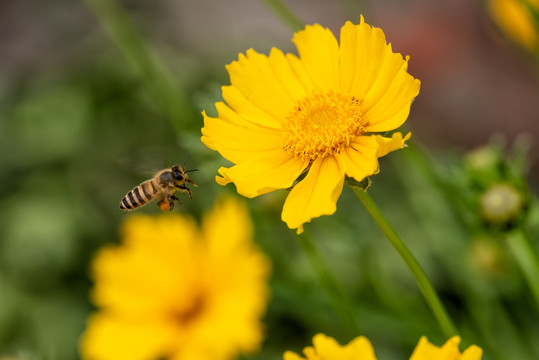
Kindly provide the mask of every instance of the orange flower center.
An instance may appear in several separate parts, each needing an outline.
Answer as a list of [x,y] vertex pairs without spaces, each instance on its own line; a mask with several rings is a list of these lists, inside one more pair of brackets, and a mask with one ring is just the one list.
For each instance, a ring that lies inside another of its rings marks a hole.
[[184,327],[190,325],[197,318],[203,313],[206,307],[206,301],[204,295],[199,295],[193,298],[193,302],[186,308],[180,311],[176,311],[178,310],[172,312],[172,320],[178,325]]
[[297,103],[292,111],[287,115],[283,130],[284,134],[283,146],[286,151],[298,157],[311,160],[332,155],[340,151],[343,145],[348,146],[353,138],[364,133],[364,125],[361,120],[360,101],[353,96],[340,94],[331,91],[326,93],[313,93]]

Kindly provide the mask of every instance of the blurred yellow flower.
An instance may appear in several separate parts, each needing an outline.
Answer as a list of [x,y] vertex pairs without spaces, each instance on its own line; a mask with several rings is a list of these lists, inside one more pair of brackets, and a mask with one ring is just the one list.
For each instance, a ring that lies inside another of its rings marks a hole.
[[[284,354],[284,360],[377,360],[372,346],[369,340],[362,336],[356,338],[346,345],[342,346],[334,339],[323,334],[316,334],[313,339],[313,347],[306,347],[303,351],[305,358],[293,352],[287,350]],[[446,342],[442,347],[438,347],[428,342],[425,336],[421,338],[412,355],[409,360],[480,360],[482,356],[482,350],[475,345],[471,346],[461,354],[458,348],[460,341],[460,337],[456,336]]]
[[176,214],[164,215],[157,217],[140,215],[129,218],[123,225],[123,245],[106,247],[99,251],[92,264],[92,274],[95,281],[92,298],[99,310],[90,317],[87,329],[81,340],[81,352],[84,359],[99,360],[144,360],[165,358],[169,360],[193,359],[202,360],[232,359],[239,354],[256,350],[262,339],[262,326],[260,319],[267,305],[269,265],[267,258],[251,243],[252,227],[246,207],[232,199],[218,205],[203,221],[202,231],[198,230],[193,220]]
[[[313,347],[306,347],[303,351],[306,360],[376,360],[373,348],[369,340],[362,336],[356,338],[346,345],[342,346],[334,339],[323,334],[318,334],[313,337]],[[303,360],[305,359],[295,353],[287,350],[284,354],[284,360]]]
[[529,51],[534,52],[539,51],[539,30],[530,11],[530,8],[539,11],[539,0],[489,0],[487,4],[492,18],[501,30],[505,32],[508,37]]
[[482,349],[474,345],[470,346],[462,353],[460,353],[459,348],[460,339],[457,335],[449,339],[441,348],[428,342],[427,337],[422,337],[409,360],[431,360],[435,359],[454,360],[480,360],[482,357]]
[[276,190],[293,187],[284,204],[282,218],[290,228],[303,230],[303,224],[318,216],[334,214],[346,175],[359,181],[379,171],[378,158],[394,150],[403,148],[410,135],[395,133],[390,138],[375,134],[394,130],[403,124],[408,116],[412,102],[419,92],[420,82],[407,73],[408,58],[393,52],[382,30],[369,26],[362,18],[359,26],[348,22],[341,28],[340,45],[330,30],[317,24],[309,26],[295,34],[293,39],[300,55],[286,54],[274,48],[267,57],[250,49],[227,67],[232,85],[222,87],[223,102],[216,103],[219,117],[213,118],[204,114],[203,143],[236,165],[229,168],[220,167],[217,182],[222,185],[233,182],[241,196],[253,197]]

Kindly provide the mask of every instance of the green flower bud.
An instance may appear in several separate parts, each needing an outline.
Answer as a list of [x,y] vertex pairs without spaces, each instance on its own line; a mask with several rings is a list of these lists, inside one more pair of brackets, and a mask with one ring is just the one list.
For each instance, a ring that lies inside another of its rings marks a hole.
[[481,196],[479,200],[479,205],[481,214],[484,220],[493,225],[506,225],[517,218],[522,213],[524,201],[521,193],[513,186],[507,183],[497,183],[489,187]]

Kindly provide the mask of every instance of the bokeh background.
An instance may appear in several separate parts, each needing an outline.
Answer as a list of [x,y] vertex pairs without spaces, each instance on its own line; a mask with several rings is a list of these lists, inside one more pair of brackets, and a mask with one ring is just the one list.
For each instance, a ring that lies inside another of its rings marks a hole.
[[[95,15],[97,1],[0,1],[0,355],[29,359],[78,359],[78,340],[90,311],[88,266],[93,252],[102,244],[118,242],[118,226],[126,215],[118,209],[119,200],[127,191],[159,169],[185,160],[190,153],[189,166],[200,169],[191,176],[199,186],[177,211],[199,218],[223,192],[234,193],[233,186],[221,187],[214,182],[215,171],[227,162],[201,144],[202,110],[214,113],[213,103],[220,99],[220,85],[229,84],[225,66],[250,47],[267,54],[272,46],[293,53],[292,32],[262,1],[244,0],[157,1],[123,0],[118,3],[160,62],[172,92],[161,93],[126,56]],[[306,23],[321,23],[337,34],[346,19],[358,23],[362,13],[368,23],[383,29],[394,50],[410,56],[409,72],[422,81],[421,91],[413,106],[405,129],[413,131],[411,156],[402,151],[382,161],[382,172],[373,178],[372,195],[424,266],[463,333],[464,345],[477,344],[486,350],[485,359],[539,359],[539,318],[521,274],[500,245],[462,218],[462,210],[450,201],[459,194],[458,184],[447,185],[467,152],[494,140],[499,148],[528,147],[526,171],[533,195],[539,174],[536,139],[539,134],[539,84],[535,57],[508,39],[494,24],[483,1],[445,1],[407,0],[359,1],[286,0],[287,5]],[[335,216],[319,218],[307,227],[329,266],[357,308],[361,332],[370,338],[380,359],[406,358],[422,334],[439,344],[445,341],[423,300],[412,277],[349,189],[344,189]],[[267,338],[260,353],[246,358],[279,359],[286,348],[298,351],[319,331],[346,342],[353,337],[340,323],[295,236],[279,218],[285,191],[248,201],[256,227],[255,239],[273,260],[272,299],[266,316]],[[151,204],[139,211],[156,214],[159,210]],[[533,230],[533,211],[529,222]]]

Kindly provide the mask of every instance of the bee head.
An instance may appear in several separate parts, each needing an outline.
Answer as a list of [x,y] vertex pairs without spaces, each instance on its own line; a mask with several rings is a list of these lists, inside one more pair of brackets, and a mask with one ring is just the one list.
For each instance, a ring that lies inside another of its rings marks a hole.
[[180,181],[185,179],[188,178],[187,173],[186,175],[187,172],[198,171],[198,169],[194,169],[186,170],[180,165],[175,165],[171,167],[171,169],[173,173],[174,179]]
[[179,180],[180,181],[187,177],[186,173],[182,166],[178,165],[175,165],[171,167],[172,172],[175,180]]

